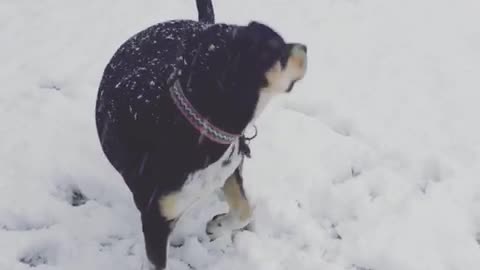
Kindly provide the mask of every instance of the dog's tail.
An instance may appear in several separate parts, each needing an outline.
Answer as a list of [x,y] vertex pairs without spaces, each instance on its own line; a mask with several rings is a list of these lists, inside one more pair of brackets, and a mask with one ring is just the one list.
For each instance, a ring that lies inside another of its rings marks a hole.
[[196,0],[197,7],[199,20],[201,22],[211,24],[215,23],[215,18],[214,11],[212,3],[212,0]]

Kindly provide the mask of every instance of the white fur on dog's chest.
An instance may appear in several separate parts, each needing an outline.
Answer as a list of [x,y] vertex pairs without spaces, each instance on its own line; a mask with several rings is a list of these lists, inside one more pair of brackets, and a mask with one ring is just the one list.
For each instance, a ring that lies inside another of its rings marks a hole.
[[211,194],[223,186],[226,180],[235,170],[240,164],[243,156],[239,153],[239,144],[238,140],[227,149],[220,159],[210,165],[206,168],[190,174],[184,184],[181,190],[173,192],[160,198],[159,205],[162,215],[169,220],[172,220],[177,218],[196,202],[202,198]]

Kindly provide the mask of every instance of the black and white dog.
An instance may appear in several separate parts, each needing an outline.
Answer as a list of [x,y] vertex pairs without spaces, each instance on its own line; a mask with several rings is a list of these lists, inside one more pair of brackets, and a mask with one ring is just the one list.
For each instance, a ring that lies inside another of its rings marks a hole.
[[222,188],[230,209],[228,213],[214,217],[207,225],[207,232],[213,239],[227,232],[244,227],[250,222],[252,211],[242,186],[241,165],[247,151],[242,133],[274,95],[291,91],[293,84],[304,76],[306,69],[306,45],[286,43],[281,36],[264,24],[252,22],[246,26],[214,24],[214,14],[211,0],[197,0],[200,22],[185,20],[169,21],[152,26],[130,38],[119,48],[106,67],[99,89],[96,107],[96,124],[103,151],[116,170],[121,174],[133,195],[135,203],[140,212],[148,258],[157,270],[165,268],[169,235],[180,216],[195,202],[200,198]]

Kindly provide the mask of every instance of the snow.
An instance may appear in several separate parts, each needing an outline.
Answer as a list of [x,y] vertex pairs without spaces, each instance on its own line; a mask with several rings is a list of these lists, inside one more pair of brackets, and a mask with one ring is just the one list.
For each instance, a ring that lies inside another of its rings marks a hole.
[[[263,21],[275,28],[289,41],[306,43],[309,49],[309,71],[303,82],[298,83],[291,94],[269,105],[258,121],[259,136],[251,143],[252,157],[245,165],[246,190],[255,206],[255,232],[246,231],[211,242],[205,241],[205,224],[213,215],[226,210],[226,205],[213,197],[194,208],[180,223],[172,239],[169,263],[171,270],[198,269],[222,269],[435,270],[480,269],[480,161],[480,127],[478,123],[480,92],[480,60],[479,1],[428,0],[418,1],[369,0],[234,1],[214,1],[217,21],[245,24],[252,19]],[[94,104],[103,68],[119,45],[133,34],[159,21],[176,18],[196,19],[196,9],[192,0],[102,1],[70,1],[49,0],[41,2],[0,1],[0,60],[0,123],[0,270],[35,269],[41,270],[68,269],[140,269],[144,255],[139,217],[127,188],[101,152],[94,124]]]

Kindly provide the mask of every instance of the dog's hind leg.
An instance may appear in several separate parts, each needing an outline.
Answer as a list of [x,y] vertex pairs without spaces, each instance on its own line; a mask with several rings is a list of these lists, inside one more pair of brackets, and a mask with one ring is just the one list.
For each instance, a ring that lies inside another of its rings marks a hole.
[[220,236],[245,227],[251,221],[252,209],[243,188],[243,178],[238,167],[233,174],[229,177],[222,188],[227,202],[229,206],[229,212],[225,214],[221,214],[214,217],[207,225],[207,233],[212,240]]
[[[182,182],[181,177],[176,177],[163,166],[159,166],[162,162],[155,153],[150,152],[142,155],[135,155],[140,157],[130,163],[135,164],[123,171],[123,175],[124,179],[132,193],[135,204],[140,212],[146,253],[149,263],[145,264],[149,270],[162,270],[166,269],[168,257],[169,237],[177,219],[169,214],[158,204],[158,200],[161,196],[160,194],[178,189]],[[163,177],[170,181],[159,181]]]
[[168,221],[160,212],[156,207],[152,207],[152,209],[141,213],[141,217],[144,236],[146,248],[146,253],[149,260],[154,266],[152,270],[162,270],[166,269],[166,265],[168,253],[168,246],[169,236],[171,232],[174,221]]

